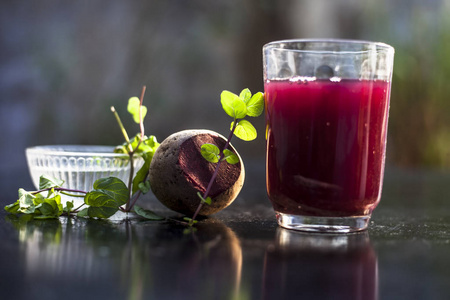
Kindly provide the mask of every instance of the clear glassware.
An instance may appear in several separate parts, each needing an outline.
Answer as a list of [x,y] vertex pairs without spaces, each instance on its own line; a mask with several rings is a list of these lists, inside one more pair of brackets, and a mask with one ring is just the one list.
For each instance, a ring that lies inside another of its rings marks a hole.
[[[85,191],[90,191],[93,187],[94,182],[98,179],[112,176],[121,179],[127,186],[130,172],[130,162],[127,154],[113,153],[114,147],[110,146],[61,145],[48,145],[31,147],[26,149],[26,156],[30,174],[34,185],[38,190],[40,176],[45,175],[65,181],[62,187],[70,189]],[[134,161],[134,176],[143,164],[143,159],[136,155]],[[63,195],[63,201],[74,200],[75,205],[84,203],[82,198],[72,198]]]
[[266,109],[267,157],[267,191],[274,208],[278,222],[282,227],[304,231],[345,233],[367,229],[372,212],[380,200],[385,161],[387,125],[394,52],[393,47],[382,43],[361,41],[316,39],[312,40],[290,40],[271,42],[263,47],[265,104]]

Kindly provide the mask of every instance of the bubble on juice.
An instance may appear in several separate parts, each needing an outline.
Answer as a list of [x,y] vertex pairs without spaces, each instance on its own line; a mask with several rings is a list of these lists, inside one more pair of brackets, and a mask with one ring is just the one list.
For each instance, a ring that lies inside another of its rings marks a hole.
[[341,80],[341,78],[339,77],[334,77],[330,78],[330,81],[333,82],[340,82]]
[[316,69],[315,76],[318,79],[329,79],[333,77],[334,75],[334,71],[330,66],[326,65],[321,65]]
[[317,80],[316,79],[316,77],[300,76],[295,76],[291,78],[288,80],[292,83],[306,83]]

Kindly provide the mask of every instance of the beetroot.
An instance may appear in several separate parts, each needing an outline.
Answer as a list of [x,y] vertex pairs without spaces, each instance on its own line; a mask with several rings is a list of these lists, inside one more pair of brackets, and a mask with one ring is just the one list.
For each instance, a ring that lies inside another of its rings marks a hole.
[[[211,143],[222,149],[226,143],[226,139],[218,133],[208,130],[185,130],[173,134],[166,138],[158,148],[153,157],[150,168],[149,177],[152,191],[162,204],[175,211],[186,215],[193,214],[201,201],[197,194],[199,192],[203,195],[215,170],[217,163],[211,163],[202,157],[200,150],[201,145],[205,143]],[[239,158],[239,163],[231,165],[225,161],[221,163],[218,174],[209,194],[212,200],[211,205],[204,204],[199,214],[204,216],[213,214],[223,209],[233,202],[239,193],[244,183],[245,172],[242,160],[234,148],[230,144],[228,149],[234,152]]]

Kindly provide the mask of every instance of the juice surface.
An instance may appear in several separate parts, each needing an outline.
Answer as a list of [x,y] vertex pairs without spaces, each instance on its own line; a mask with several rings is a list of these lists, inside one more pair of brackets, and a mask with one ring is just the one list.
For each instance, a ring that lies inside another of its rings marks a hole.
[[379,201],[384,170],[390,83],[386,81],[354,80],[342,80],[338,81],[322,80],[287,81],[269,81],[265,83],[266,118],[267,128],[267,191],[275,210],[280,213],[319,216],[360,216],[370,214]]

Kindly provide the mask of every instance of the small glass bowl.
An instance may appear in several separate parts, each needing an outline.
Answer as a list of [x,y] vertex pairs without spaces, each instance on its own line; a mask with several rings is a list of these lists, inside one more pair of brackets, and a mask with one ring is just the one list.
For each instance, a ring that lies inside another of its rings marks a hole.
[[[94,182],[98,179],[112,176],[121,179],[128,186],[130,167],[128,154],[114,153],[114,146],[95,146],[73,145],[50,145],[48,146],[38,146],[27,148],[25,152],[30,173],[33,183],[38,190],[39,186],[39,180],[40,176],[45,175],[65,181],[62,187],[75,190],[88,191],[92,190]],[[134,161],[134,176],[144,163],[143,159],[136,155]]]

